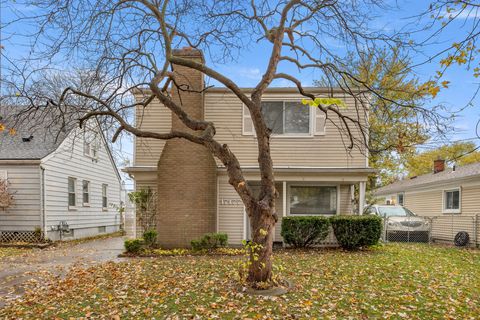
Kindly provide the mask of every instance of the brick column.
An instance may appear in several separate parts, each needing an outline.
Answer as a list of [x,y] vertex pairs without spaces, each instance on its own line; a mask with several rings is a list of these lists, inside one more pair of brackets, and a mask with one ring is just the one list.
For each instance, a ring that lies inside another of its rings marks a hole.
[[[215,232],[216,220],[216,164],[212,155],[205,147],[182,139],[167,140],[158,163],[158,220],[157,227],[159,245],[165,248],[182,247],[188,247],[192,239],[200,238],[204,233]],[[174,101],[181,106],[194,119],[204,119],[204,100],[202,90],[204,86],[203,74],[195,70],[186,67],[175,65],[174,69],[177,85],[181,86],[180,90],[175,86],[171,87]],[[175,55],[203,62],[203,56],[200,51],[189,48],[174,50]],[[172,128],[176,130],[190,130],[172,113]],[[181,89],[195,90],[195,92],[187,92]]]

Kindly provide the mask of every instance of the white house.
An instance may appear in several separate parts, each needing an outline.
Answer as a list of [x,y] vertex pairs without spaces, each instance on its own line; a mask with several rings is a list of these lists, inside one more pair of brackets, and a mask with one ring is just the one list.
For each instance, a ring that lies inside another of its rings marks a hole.
[[12,135],[5,128],[0,134],[0,178],[8,180],[8,187],[14,198],[14,204],[6,208],[0,208],[0,241],[30,241],[41,232],[46,238],[53,240],[80,238],[118,231],[121,223],[121,216],[118,210],[121,204],[121,179],[105,139],[96,120],[91,120],[84,130],[77,127],[67,131],[54,130],[50,127],[38,129],[17,128],[16,134]]

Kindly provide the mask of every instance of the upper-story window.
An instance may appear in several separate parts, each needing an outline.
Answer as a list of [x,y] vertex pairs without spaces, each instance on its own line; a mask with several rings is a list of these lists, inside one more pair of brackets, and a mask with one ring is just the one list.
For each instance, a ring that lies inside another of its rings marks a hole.
[[305,106],[298,102],[278,101],[269,101],[267,102],[262,102],[262,112],[268,127],[271,129],[273,134],[309,135],[311,131],[310,128],[310,108]]
[[[300,136],[325,135],[325,115],[321,110],[303,105],[299,98],[298,100],[280,101],[262,101],[262,112],[267,126],[272,130],[272,134],[278,136]],[[248,108],[244,106],[243,111],[243,135],[254,135],[255,132],[250,114]]]

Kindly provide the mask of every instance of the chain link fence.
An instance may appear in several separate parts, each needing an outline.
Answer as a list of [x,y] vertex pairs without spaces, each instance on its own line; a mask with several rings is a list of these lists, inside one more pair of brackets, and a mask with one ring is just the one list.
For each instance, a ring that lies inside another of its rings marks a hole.
[[410,242],[441,243],[455,245],[461,245],[473,247],[478,247],[480,244],[480,238],[479,234],[480,228],[480,215],[469,216],[455,215],[436,216],[422,217],[418,216],[408,217],[399,217],[393,216],[385,218],[382,239],[386,242]]

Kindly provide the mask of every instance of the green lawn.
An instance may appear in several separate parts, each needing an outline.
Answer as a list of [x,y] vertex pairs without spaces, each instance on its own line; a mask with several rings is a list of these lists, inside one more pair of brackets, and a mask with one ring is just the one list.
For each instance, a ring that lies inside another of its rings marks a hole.
[[292,292],[280,297],[258,297],[239,293],[235,288],[235,267],[239,257],[166,257],[150,259],[136,259],[123,263],[109,263],[88,269],[73,269],[64,280],[54,280],[49,287],[32,289],[22,300],[0,311],[12,318],[75,318],[84,317],[116,319],[153,318],[213,318],[245,318],[262,319],[279,318],[283,319],[294,318],[309,319],[314,318],[361,319],[373,318],[412,319],[475,319],[480,313],[480,251],[422,245],[395,245],[391,244],[362,252],[346,252],[339,250],[312,251],[302,252],[290,250],[276,253],[276,261],[285,267],[284,276],[296,285]]

